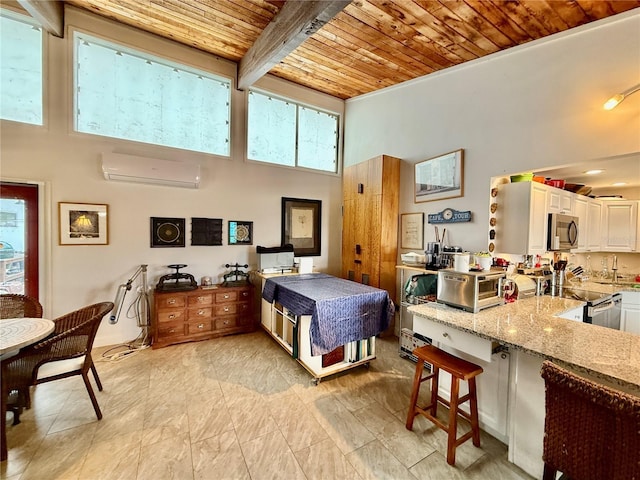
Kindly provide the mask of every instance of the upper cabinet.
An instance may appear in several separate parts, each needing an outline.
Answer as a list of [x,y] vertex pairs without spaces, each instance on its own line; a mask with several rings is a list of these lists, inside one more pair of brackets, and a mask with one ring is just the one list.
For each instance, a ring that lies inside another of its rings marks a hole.
[[516,254],[543,254],[547,249],[547,234],[548,186],[535,182],[518,182],[500,185],[498,188],[496,218],[497,222],[496,229],[496,251],[503,253]]
[[573,252],[640,252],[640,223],[638,219],[640,200],[604,200],[594,199],[535,182],[518,182],[500,185],[498,189],[499,194],[496,199],[498,201],[496,235],[496,251],[501,253],[520,254],[544,254],[547,250],[548,213],[561,213],[577,216],[579,225],[578,246]]
[[602,220],[603,232],[601,246],[601,251],[614,252],[637,252],[638,207],[638,201],[620,200],[608,200],[603,202]]

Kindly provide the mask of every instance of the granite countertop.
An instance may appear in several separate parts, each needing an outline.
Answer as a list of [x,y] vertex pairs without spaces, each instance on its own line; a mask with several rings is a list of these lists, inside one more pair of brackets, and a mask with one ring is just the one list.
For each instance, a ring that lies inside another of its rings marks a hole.
[[[631,393],[640,394],[640,335],[560,318],[554,316],[585,304],[581,301],[549,296],[534,296],[511,303],[486,309],[474,314],[441,304],[427,303],[408,307],[409,312],[499,343],[507,347],[552,360],[577,372],[598,378]],[[613,287],[593,283],[602,288],[615,288],[618,292],[622,286]],[[586,290],[596,290],[591,288],[582,288]]]

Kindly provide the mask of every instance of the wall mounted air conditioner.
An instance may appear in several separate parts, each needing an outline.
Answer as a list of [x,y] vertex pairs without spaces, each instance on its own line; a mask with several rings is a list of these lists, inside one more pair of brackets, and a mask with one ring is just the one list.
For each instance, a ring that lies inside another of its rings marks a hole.
[[198,188],[200,181],[200,165],[176,161],[172,161],[115,153],[102,153],[102,169],[105,179],[110,180],[173,186],[187,188]]

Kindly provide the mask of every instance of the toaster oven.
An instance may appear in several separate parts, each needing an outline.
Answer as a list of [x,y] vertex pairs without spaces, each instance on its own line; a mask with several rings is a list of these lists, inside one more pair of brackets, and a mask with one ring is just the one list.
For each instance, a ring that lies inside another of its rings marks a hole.
[[506,278],[506,273],[502,271],[491,272],[460,272],[450,269],[446,269],[438,271],[437,294],[437,302],[442,303],[476,313],[482,309],[498,305],[504,304],[503,289],[503,283]]

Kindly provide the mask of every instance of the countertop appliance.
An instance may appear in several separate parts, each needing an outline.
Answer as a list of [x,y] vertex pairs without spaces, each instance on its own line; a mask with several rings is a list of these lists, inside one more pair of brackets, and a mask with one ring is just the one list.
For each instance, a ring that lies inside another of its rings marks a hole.
[[476,313],[482,309],[497,305],[504,304],[503,289],[503,283],[506,278],[506,273],[502,271],[458,272],[452,269],[438,270],[437,293],[437,302],[442,303]]
[[585,302],[583,318],[583,322],[601,326],[618,330],[620,329],[621,305],[622,297],[620,293],[611,294],[591,291],[568,288],[557,287],[548,293],[553,296],[559,296],[565,298],[570,298]]
[[578,243],[579,227],[579,221],[578,217],[574,216],[556,213],[550,213],[548,219],[548,231],[547,248],[551,251],[566,251],[577,247]]

